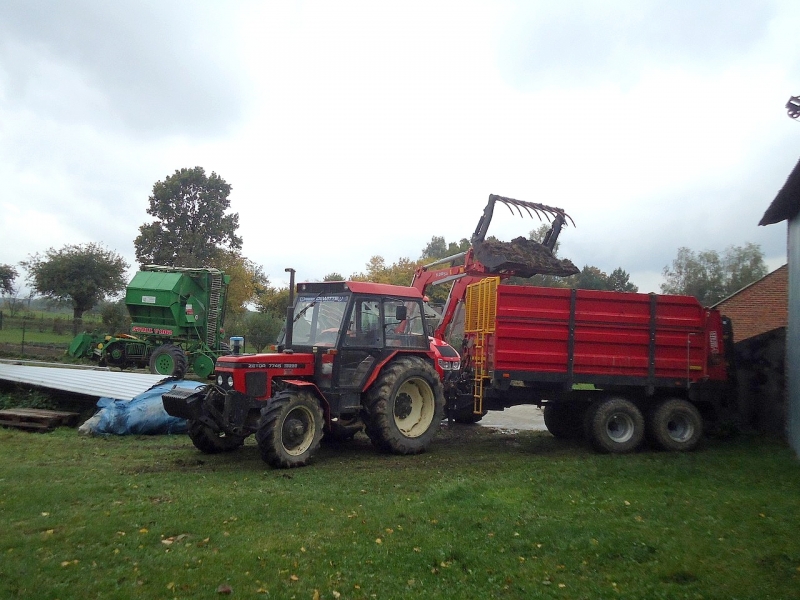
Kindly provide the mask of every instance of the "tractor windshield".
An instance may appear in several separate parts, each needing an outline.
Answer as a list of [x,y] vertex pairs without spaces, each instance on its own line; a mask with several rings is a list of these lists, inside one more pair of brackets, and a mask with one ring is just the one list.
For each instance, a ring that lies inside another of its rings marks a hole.
[[329,295],[318,294],[298,296],[294,309],[293,344],[301,346],[335,346],[338,337],[349,295],[345,294],[337,294]]

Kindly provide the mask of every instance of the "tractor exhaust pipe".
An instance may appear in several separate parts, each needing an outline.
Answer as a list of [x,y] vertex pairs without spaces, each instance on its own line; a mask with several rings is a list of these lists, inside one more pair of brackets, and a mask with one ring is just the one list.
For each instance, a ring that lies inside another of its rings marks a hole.
[[284,271],[290,273],[289,298],[289,304],[286,311],[285,345],[284,352],[287,353],[292,353],[293,331],[293,323],[295,283],[295,270],[292,268],[286,268]]

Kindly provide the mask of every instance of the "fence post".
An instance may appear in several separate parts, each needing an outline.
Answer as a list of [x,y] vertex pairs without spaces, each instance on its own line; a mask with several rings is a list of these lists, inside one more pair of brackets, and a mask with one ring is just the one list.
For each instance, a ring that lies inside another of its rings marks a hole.
[[26,321],[23,317],[22,330],[22,334],[21,351],[21,355],[24,356],[25,350],[25,339],[26,325]]
[[2,330],[3,326],[3,313],[1,309],[0,311],[0,330]]

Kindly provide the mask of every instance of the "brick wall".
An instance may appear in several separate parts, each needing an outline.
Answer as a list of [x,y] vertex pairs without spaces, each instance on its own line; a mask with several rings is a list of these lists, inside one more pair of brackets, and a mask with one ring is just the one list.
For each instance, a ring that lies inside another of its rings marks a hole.
[[788,317],[788,267],[784,265],[758,281],[744,288],[716,305],[722,314],[731,318],[733,325],[734,341],[738,342],[787,325]]

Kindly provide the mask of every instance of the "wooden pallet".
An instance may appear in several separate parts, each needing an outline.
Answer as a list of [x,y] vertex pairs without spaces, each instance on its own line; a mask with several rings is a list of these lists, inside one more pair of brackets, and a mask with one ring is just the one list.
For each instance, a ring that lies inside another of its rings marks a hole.
[[72,412],[39,409],[13,408],[12,409],[0,410],[0,426],[11,427],[43,432],[51,431],[57,427],[62,426],[76,426],[81,414]]

